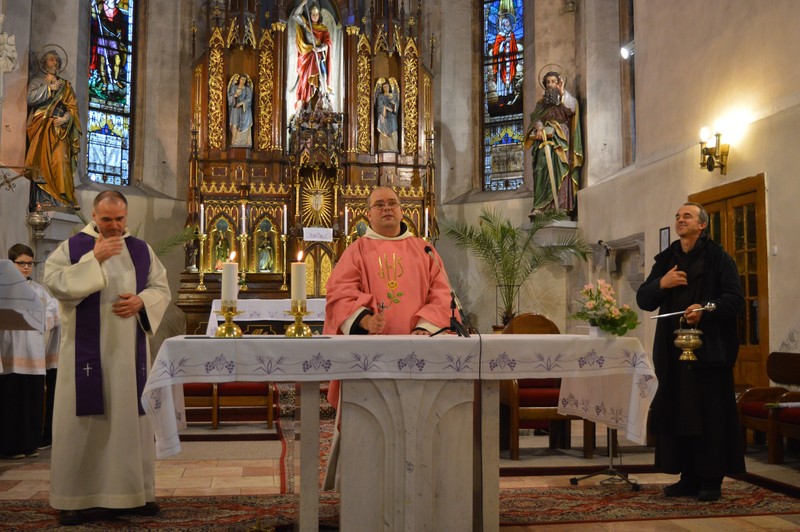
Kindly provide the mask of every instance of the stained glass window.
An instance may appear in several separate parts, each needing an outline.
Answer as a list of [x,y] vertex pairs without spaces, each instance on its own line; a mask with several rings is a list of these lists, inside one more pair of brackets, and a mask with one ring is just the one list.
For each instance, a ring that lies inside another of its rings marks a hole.
[[493,0],[483,2],[483,70],[484,90],[483,123],[484,155],[484,190],[513,190],[519,188],[523,181],[523,48],[524,37],[523,24],[523,0]]
[[89,106],[87,127],[88,176],[95,182],[118,185],[129,185],[132,84],[132,75],[134,52],[134,0],[91,0],[91,17],[90,62],[88,78],[89,96]]

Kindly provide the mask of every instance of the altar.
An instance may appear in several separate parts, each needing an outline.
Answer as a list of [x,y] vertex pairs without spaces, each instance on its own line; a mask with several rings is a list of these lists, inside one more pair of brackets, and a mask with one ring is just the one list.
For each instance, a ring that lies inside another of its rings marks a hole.
[[[562,381],[560,412],[581,416],[625,433],[631,441],[644,443],[647,411],[657,388],[651,361],[636,338],[600,338],[572,335],[494,335],[463,338],[453,336],[435,337],[408,336],[318,337],[300,339],[275,336],[247,336],[236,340],[191,336],[166,339],[154,363],[141,401],[154,427],[159,459],[180,452],[179,428],[185,425],[182,383],[273,380],[301,382],[301,462],[300,529],[318,529],[318,499],[319,414],[317,397],[320,381],[343,380],[341,526],[345,530],[390,530],[498,529],[499,500],[498,381],[513,378],[561,377]],[[473,443],[474,381],[481,381],[481,436]],[[473,492],[480,494],[473,504]]]

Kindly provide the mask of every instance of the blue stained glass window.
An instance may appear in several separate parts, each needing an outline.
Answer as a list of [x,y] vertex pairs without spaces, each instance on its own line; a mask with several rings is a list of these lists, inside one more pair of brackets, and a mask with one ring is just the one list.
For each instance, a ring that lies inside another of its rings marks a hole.
[[91,20],[90,61],[88,77],[89,97],[89,112],[87,128],[88,175],[92,181],[117,185],[129,185],[130,144],[131,128],[132,75],[134,52],[134,0],[91,0]]
[[493,0],[483,2],[483,72],[484,90],[483,123],[484,149],[484,190],[513,190],[519,188],[523,181],[523,48],[524,36],[522,0]]

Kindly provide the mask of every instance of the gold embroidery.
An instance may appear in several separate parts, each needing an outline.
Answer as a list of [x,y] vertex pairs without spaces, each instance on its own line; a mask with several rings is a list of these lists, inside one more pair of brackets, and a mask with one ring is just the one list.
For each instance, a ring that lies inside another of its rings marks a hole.
[[382,256],[378,256],[378,264],[379,268],[378,272],[379,278],[387,280],[387,297],[391,303],[400,304],[400,299],[405,294],[398,290],[399,286],[398,279],[403,276],[404,270],[402,263],[402,257],[398,257],[396,253],[392,253],[391,260],[386,253]]

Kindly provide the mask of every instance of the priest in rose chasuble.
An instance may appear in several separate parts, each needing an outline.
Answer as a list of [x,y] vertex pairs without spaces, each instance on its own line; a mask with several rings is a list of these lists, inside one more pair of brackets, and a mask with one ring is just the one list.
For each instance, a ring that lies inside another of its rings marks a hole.
[[368,217],[370,226],[363,238],[359,239],[344,252],[328,280],[324,334],[431,334],[449,325],[450,311],[450,289],[441,268],[441,260],[433,249],[422,239],[414,236],[402,221],[402,208],[397,195],[391,188],[379,187],[369,197]]
[[[323,334],[410,334],[429,335],[449,326],[451,297],[449,285],[441,268],[442,262],[435,250],[422,239],[413,235],[402,221],[403,211],[397,194],[392,188],[378,186],[367,199],[369,227],[365,235],[354,242],[342,255],[327,283],[326,317]],[[336,432],[325,485],[327,489],[333,489],[338,446],[338,430]],[[332,405],[337,406],[339,397],[339,381],[331,381],[328,398]]]

